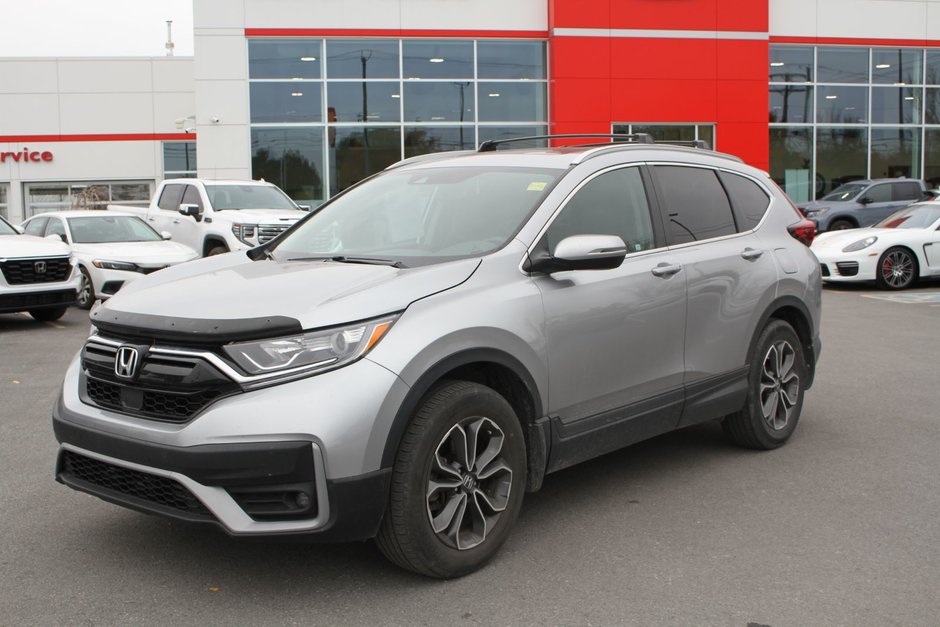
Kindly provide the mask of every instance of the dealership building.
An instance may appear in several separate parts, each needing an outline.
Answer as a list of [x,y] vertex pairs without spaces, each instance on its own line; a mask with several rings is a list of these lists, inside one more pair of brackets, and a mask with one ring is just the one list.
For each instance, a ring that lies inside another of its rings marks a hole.
[[814,198],[853,178],[906,176],[940,183],[940,0],[294,0],[194,0],[195,54],[190,58],[0,59],[0,212],[15,222],[42,211],[115,202],[145,203],[157,182],[167,177],[261,178],[277,183],[299,202],[315,205],[399,159],[434,151],[471,149],[483,140],[541,134],[646,132],[663,139],[701,139],[768,172],[797,201]]

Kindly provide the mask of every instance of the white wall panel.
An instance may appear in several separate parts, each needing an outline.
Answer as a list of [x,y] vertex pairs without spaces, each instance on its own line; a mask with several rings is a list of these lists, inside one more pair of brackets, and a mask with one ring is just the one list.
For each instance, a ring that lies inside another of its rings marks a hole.
[[175,58],[152,59],[153,89],[155,93],[172,92],[185,92],[192,93],[194,86],[194,63],[192,58],[173,57]]
[[194,28],[232,28],[243,29],[245,21],[245,8],[242,0],[194,0],[193,4],[194,22]]
[[817,0],[769,0],[769,32],[771,36],[792,36],[815,37],[817,33]]
[[548,4],[547,0],[401,0],[401,28],[408,29],[483,30],[548,30]]
[[194,92],[179,92],[157,93],[153,95],[153,133],[178,133],[183,131],[176,126],[176,120],[182,118],[190,118],[195,115],[196,109]]
[[196,80],[247,80],[247,43],[242,31],[228,36],[196,34],[194,39],[195,61],[194,76]]
[[921,0],[819,0],[817,18],[818,37],[886,38],[919,39],[926,38],[926,15],[927,1]]
[[60,94],[61,134],[98,134],[153,133],[153,101],[152,94]]
[[[196,115],[197,124],[201,127],[205,125],[240,125],[249,123],[248,86],[247,81],[200,81],[196,87],[195,101],[198,108]],[[217,118],[219,122],[212,122],[212,118]]]
[[37,93],[56,93],[58,89],[56,60],[52,59],[46,60],[9,60],[0,60],[0,93],[32,94]]
[[[134,179],[154,180],[156,172],[162,170],[162,164],[156,164],[152,141],[133,141],[129,142],[73,142],[35,143],[25,144],[32,150],[48,150],[54,154],[53,162],[19,163],[12,166],[11,178],[25,181],[70,181],[93,180]],[[0,144],[0,151],[21,149],[24,144]]]
[[197,160],[199,177],[218,178],[215,173],[220,169],[226,169],[243,173],[237,178],[246,178],[250,172],[250,142],[248,125],[204,126],[199,125],[197,129]]
[[927,9],[926,30],[928,39],[935,40],[940,40],[940,0],[939,0],[929,2]]
[[53,134],[60,134],[58,94],[0,94],[0,135]]
[[[269,0],[245,0],[245,28],[286,28],[397,29],[401,27],[401,13],[400,0],[280,0],[276,2]],[[448,5],[453,0],[438,0]],[[205,0],[196,0],[197,5]],[[203,25],[197,22],[197,27]]]
[[59,59],[59,92],[64,93],[100,93],[123,92],[152,92],[153,84],[150,59],[135,60],[127,59],[83,59],[79,60]]

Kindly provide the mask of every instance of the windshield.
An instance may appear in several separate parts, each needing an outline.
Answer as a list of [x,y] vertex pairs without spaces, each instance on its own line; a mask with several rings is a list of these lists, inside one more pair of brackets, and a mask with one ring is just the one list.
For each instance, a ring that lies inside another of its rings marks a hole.
[[214,185],[206,184],[206,191],[211,205],[214,210],[267,209],[298,210],[297,206],[283,191],[276,187],[267,185]]
[[832,192],[820,199],[826,201],[834,201],[838,202],[851,200],[867,187],[867,184],[850,183],[839,186]]
[[368,181],[333,200],[276,246],[276,259],[348,257],[399,261],[403,265],[419,265],[468,256],[482,255],[502,247],[518,230],[563,171],[551,169],[492,167],[448,167],[388,172]]
[[80,244],[155,241],[162,240],[161,236],[137,216],[102,216],[74,217],[67,219],[71,233],[73,243]]
[[5,220],[1,215],[0,218],[0,235],[18,235],[19,233],[8,223]]
[[913,205],[895,213],[875,225],[875,228],[899,228],[904,229],[921,228],[925,228],[930,226],[940,218],[940,205],[922,204],[918,205]]

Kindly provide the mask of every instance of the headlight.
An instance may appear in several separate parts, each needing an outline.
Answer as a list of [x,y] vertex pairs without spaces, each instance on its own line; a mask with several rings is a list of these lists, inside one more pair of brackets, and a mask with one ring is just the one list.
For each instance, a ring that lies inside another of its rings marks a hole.
[[876,236],[872,236],[855,242],[849,245],[842,249],[842,252],[854,252],[866,248],[870,246],[876,242],[878,238]]
[[236,238],[246,244],[252,244],[249,240],[255,237],[256,231],[256,225],[252,224],[246,224],[236,223],[232,225],[232,231]]
[[134,272],[138,271],[138,267],[135,263],[107,260],[96,259],[91,262],[96,268],[105,269]]
[[223,347],[226,354],[248,373],[255,375],[278,372],[290,373],[302,371],[325,371],[345,366],[363,356],[382,339],[397,318],[395,315],[344,326],[314,331],[298,335],[227,345]]
[[830,208],[828,207],[822,207],[818,208],[807,209],[806,214],[807,217],[822,215],[828,212]]

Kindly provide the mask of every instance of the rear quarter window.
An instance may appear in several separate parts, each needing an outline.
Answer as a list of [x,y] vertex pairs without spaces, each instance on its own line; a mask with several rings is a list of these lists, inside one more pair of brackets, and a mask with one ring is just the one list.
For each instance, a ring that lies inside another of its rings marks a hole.
[[739,231],[746,231],[754,228],[760,223],[770,204],[770,197],[755,181],[742,176],[722,171],[719,175],[731,202],[732,208]]
[[663,200],[665,212],[666,230],[672,245],[715,238],[737,233],[730,202],[718,178],[716,171],[709,168],[678,166],[654,166],[653,168]]
[[920,198],[923,194],[919,185],[914,182],[905,182],[901,183],[896,183],[892,184],[893,190],[893,200],[915,200]]

